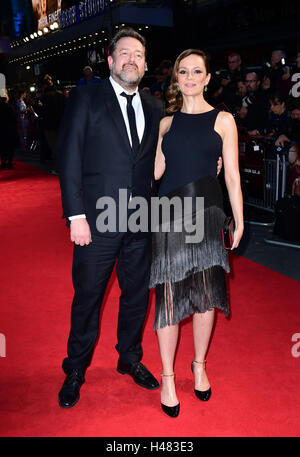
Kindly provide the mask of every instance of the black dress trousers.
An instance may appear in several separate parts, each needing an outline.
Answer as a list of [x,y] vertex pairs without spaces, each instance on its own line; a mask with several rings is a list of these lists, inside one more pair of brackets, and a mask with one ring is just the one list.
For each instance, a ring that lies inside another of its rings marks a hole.
[[136,234],[129,232],[119,234],[112,238],[92,234],[92,243],[85,246],[74,245],[73,264],[73,285],[75,290],[71,312],[71,327],[67,347],[68,357],[64,359],[62,367],[66,374],[70,369],[77,368],[85,370],[91,361],[95,344],[98,336],[99,324],[99,313],[107,285],[117,259],[116,271],[121,293],[119,304],[119,309],[116,347],[121,361],[127,364],[134,364],[142,358],[141,340],[144,321],[146,316],[149,294],[149,283],[151,252],[151,234]]

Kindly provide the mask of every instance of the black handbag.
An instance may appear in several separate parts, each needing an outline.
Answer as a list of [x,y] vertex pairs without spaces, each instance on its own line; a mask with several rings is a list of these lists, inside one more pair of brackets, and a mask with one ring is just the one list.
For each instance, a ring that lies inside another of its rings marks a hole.
[[225,219],[222,231],[222,237],[223,245],[225,249],[229,250],[232,248],[233,240],[233,236],[235,228],[235,222],[233,217],[231,216],[230,216]]

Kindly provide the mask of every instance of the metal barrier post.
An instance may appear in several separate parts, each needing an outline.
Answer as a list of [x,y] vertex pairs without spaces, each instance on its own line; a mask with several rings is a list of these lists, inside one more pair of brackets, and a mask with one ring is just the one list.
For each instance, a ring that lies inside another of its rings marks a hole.
[[287,170],[286,163],[286,159],[285,155],[282,155],[282,180],[281,197],[283,198],[285,194],[286,188],[286,174]]
[[275,201],[278,201],[279,189],[279,179],[280,159],[279,154],[276,154],[276,180],[275,197]]

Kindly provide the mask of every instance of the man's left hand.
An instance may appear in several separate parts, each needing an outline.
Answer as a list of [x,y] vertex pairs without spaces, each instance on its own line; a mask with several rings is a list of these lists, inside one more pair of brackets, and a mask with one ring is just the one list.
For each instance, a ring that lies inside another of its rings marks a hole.
[[220,156],[217,163],[217,176],[218,176],[222,168],[222,162],[223,164],[222,159],[222,157]]

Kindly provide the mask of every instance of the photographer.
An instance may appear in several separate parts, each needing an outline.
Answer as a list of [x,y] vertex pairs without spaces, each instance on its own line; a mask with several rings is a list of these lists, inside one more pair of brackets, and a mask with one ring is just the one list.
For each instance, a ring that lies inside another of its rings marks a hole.
[[294,142],[300,141],[300,97],[297,98],[290,96],[287,102],[287,108],[290,114],[291,121],[287,127],[285,132],[280,135],[275,142],[276,146],[284,147],[286,142],[296,141]]
[[210,81],[207,87],[207,92],[205,96],[206,101],[216,108],[220,104],[224,103],[224,88],[221,82],[220,78],[216,77],[210,79]]
[[269,84],[270,92],[272,93],[278,90],[278,83],[284,73],[284,69],[286,56],[285,52],[282,50],[274,50],[271,54],[271,63],[266,63],[265,68],[263,74],[263,78],[266,84]]
[[298,141],[291,146],[289,150],[288,158],[289,164],[287,170],[286,194],[290,195],[295,195],[299,196],[299,192],[300,186],[298,181],[300,177],[300,142]]
[[265,131],[266,135],[275,139],[277,139],[280,135],[289,130],[291,119],[288,114],[288,109],[287,111],[285,100],[279,92],[275,92],[275,93],[271,95],[269,99],[270,105],[270,111]]
[[232,112],[236,103],[236,95],[238,92],[238,81],[244,80],[245,76],[245,72],[242,65],[242,61],[241,56],[237,53],[230,53],[227,58],[227,62],[228,70],[224,70],[220,72],[220,76],[221,84],[223,88],[223,100],[226,105]]
[[265,89],[261,87],[261,81],[257,72],[249,71],[246,75],[245,80],[247,91],[247,95],[243,98],[242,105],[248,109],[248,112],[244,120],[244,124],[250,136],[262,135],[266,126],[268,117],[269,107],[269,90]]

